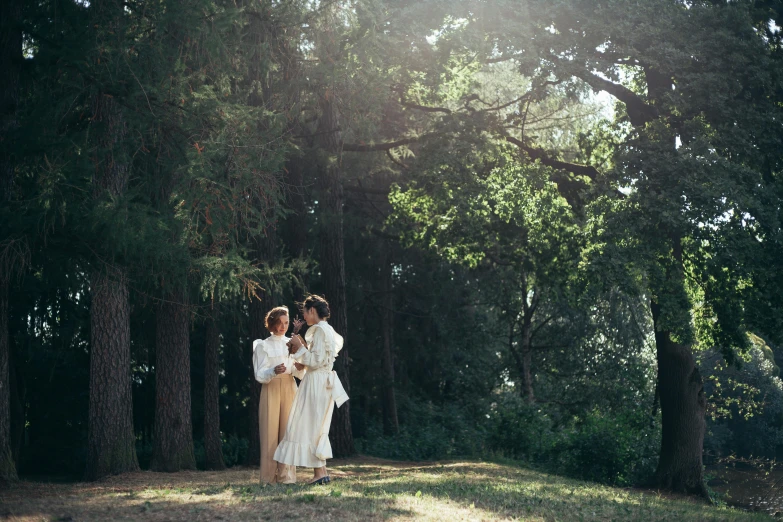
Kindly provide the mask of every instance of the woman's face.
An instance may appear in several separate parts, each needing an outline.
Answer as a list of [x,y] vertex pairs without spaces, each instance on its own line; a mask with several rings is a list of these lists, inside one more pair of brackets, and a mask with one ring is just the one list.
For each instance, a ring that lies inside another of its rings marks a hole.
[[311,326],[318,323],[320,321],[320,317],[319,317],[315,307],[310,308],[304,308],[303,312],[303,316],[308,326]]
[[287,314],[280,317],[276,327],[274,327],[272,333],[276,335],[283,335],[287,332],[289,325],[289,317]]

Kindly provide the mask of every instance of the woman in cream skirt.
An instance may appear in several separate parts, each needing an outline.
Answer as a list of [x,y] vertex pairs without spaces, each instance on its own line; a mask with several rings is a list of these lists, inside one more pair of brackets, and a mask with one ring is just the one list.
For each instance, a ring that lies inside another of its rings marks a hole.
[[259,429],[260,433],[261,469],[260,482],[268,484],[279,482],[290,484],[296,483],[296,472],[295,467],[279,464],[273,459],[274,452],[285,434],[289,415],[297,390],[294,376],[300,378],[304,377],[304,366],[295,362],[288,352],[287,343],[291,339],[285,336],[289,324],[288,307],[281,306],[273,309],[266,314],[265,324],[271,335],[266,339],[253,341],[253,359],[255,379],[262,384],[259,406]]

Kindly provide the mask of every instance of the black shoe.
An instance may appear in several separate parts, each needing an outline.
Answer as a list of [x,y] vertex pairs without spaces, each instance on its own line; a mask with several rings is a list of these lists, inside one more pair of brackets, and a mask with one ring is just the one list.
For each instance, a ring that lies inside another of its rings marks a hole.
[[331,482],[329,475],[328,477],[328,475],[314,481],[307,483],[310,485],[325,485]]

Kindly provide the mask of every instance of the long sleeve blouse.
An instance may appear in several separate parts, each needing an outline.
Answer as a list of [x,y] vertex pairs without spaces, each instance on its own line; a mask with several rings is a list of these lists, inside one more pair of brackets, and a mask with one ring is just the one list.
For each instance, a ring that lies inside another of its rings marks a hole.
[[253,362],[255,378],[260,383],[265,384],[271,381],[275,376],[274,368],[280,364],[285,364],[286,367],[285,374],[290,374],[301,379],[305,375],[305,370],[297,370],[294,365],[295,359],[288,354],[288,349],[286,345],[290,338],[283,335],[272,335],[266,339],[258,339],[253,342]]
[[295,360],[306,366],[309,371],[313,371],[325,367],[329,367],[334,364],[335,359],[343,344],[343,337],[337,334],[334,330],[326,321],[322,321],[307,330],[305,338],[308,344],[308,349],[303,346],[292,356]]

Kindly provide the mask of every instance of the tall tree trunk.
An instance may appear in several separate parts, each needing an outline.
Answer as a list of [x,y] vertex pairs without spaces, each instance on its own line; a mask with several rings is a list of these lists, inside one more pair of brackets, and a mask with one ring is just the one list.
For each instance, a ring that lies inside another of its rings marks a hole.
[[225,469],[222,451],[222,444],[220,432],[220,415],[219,398],[220,394],[219,379],[219,372],[220,368],[219,359],[220,337],[215,316],[217,312],[213,311],[207,320],[205,346],[205,359],[204,408],[205,465],[207,470],[221,470]]
[[131,365],[130,354],[130,316],[127,283],[124,272],[119,269],[111,270],[96,270],[91,277],[91,325],[90,390],[88,428],[88,450],[85,476],[86,480],[94,480],[107,475],[138,470],[138,464],[133,426]]
[[153,453],[150,468],[154,471],[171,472],[195,468],[195,462],[192,429],[189,343],[190,323],[190,312],[185,291],[176,291],[168,294],[158,308],[156,334],[156,366],[155,371],[156,393]]
[[[86,480],[95,480],[104,476],[138,469],[133,426],[130,342],[130,311],[125,269],[107,263],[91,271],[91,309],[90,393],[88,425],[88,448],[85,475]],[[95,129],[97,149],[93,179],[93,200],[97,202],[107,198],[117,198],[125,192],[129,174],[128,161],[120,151],[127,131],[120,104],[111,96],[99,91],[93,98],[91,124]],[[101,0],[94,4],[98,23],[107,23],[114,31],[106,31],[120,40],[123,10],[121,1]]]
[[[657,389],[662,419],[662,435],[660,456],[654,479],[659,488],[689,494],[698,494],[709,500],[703,473],[703,443],[706,426],[706,397],[701,376],[690,346],[674,343],[671,333],[661,326],[661,302],[654,299],[650,303],[655,328],[656,354],[658,366]],[[685,279],[681,235],[669,230],[672,250],[671,265],[663,267],[667,277],[663,288],[652,295],[670,297],[665,294],[675,291],[684,293]],[[663,100],[671,92],[673,81],[671,73],[651,66],[644,66],[648,89],[648,96],[659,107],[664,106]],[[677,154],[676,136],[680,123],[675,121],[668,139],[671,152]]]
[[11,393],[11,433],[10,440],[12,455],[15,462],[19,462],[25,429],[25,411],[26,387],[23,379],[20,378],[15,359],[15,352],[11,349],[9,363],[9,370]]
[[[21,2],[17,0],[5,0],[0,7],[0,72],[0,122],[0,205],[6,205],[11,199],[11,191],[14,167],[11,152],[11,141],[9,135],[17,125],[16,112],[19,96],[19,77],[22,58]],[[4,241],[0,241],[0,482],[9,482],[17,480],[16,466],[12,454],[10,442],[10,375],[9,371],[10,347],[8,332],[8,298],[11,279],[11,271],[18,267],[12,266],[12,260],[4,255]]]
[[8,331],[8,283],[5,278],[0,278],[0,483],[17,481],[17,473],[15,463],[12,455],[10,441],[10,392],[9,355],[10,351]]
[[394,299],[392,275],[392,262],[391,255],[386,255],[381,268],[381,289],[383,297],[381,327],[383,339],[381,360],[382,364],[382,396],[384,433],[388,435],[399,433],[399,427],[394,384],[393,343]]
[[[319,182],[321,190],[322,220],[320,232],[320,258],[325,296],[330,303],[331,315],[330,323],[338,333],[346,338],[344,346],[336,360],[334,367],[346,391],[350,396],[349,367],[350,362],[347,323],[346,283],[344,255],[343,214],[343,203],[344,197],[341,179],[340,136],[337,108],[333,102],[334,98],[326,92],[320,100],[321,115],[318,128],[319,139],[322,152],[319,168]],[[340,458],[355,454],[350,417],[350,401],[335,409],[330,430],[330,438],[334,456]]]
[[687,297],[676,294],[685,292],[685,280],[681,240],[677,234],[672,234],[672,258],[664,265],[665,280],[662,287],[653,293],[658,299],[651,299],[651,310],[655,332],[656,352],[658,366],[657,389],[662,419],[662,434],[660,455],[655,480],[659,488],[687,494],[699,494],[708,499],[702,467],[703,441],[706,428],[706,397],[702,379],[690,346],[674,342],[672,335],[662,324],[662,308],[659,299],[663,298],[670,302],[687,301]]
[[702,461],[703,443],[706,426],[706,398],[702,378],[690,347],[676,343],[671,338],[670,332],[659,330],[660,306],[653,300],[651,307],[655,328],[655,335],[658,369],[658,390],[662,419],[662,435],[659,461],[655,476],[656,483],[659,488],[689,494],[698,494],[708,497],[704,481]]

